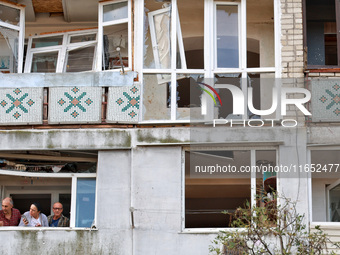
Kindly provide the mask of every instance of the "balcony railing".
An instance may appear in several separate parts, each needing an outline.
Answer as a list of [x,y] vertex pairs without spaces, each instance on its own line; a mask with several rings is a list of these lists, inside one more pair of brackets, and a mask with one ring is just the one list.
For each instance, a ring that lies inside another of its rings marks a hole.
[[308,81],[312,94],[311,102],[312,118],[313,122],[340,122],[340,84],[339,80],[330,79],[324,80],[315,79]]
[[0,125],[29,125],[54,124],[88,124],[111,123],[134,123],[138,122],[140,106],[140,85],[134,82],[135,72],[129,72],[123,75],[118,72],[91,72],[87,73],[59,74],[2,74],[0,77],[1,82],[0,95]]

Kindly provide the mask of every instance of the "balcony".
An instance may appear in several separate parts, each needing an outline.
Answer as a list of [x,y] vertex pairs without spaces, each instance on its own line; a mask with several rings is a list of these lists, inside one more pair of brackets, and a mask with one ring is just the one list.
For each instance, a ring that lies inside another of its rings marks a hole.
[[115,123],[134,123],[138,122],[140,105],[140,85],[133,82],[137,73],[130,71],[123,74],[119,72],[109,72],[62,73],[42,73],[8,74],[0,74],[0,78],[2,87],[0,90],[0,125],[40,125],[47,124],[51,125],[56,124],[92,124]]

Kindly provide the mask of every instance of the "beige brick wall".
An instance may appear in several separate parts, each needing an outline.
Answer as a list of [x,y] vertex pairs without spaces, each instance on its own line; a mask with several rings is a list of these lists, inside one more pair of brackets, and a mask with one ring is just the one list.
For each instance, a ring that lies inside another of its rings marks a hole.
[[[304,88],[304,63],[303,40],[303,29],[302,25],[303,21],[302,10],[302,0],[281,0],[281,46],[282,44],[281,52],[282,74],[282,87],[297,87]],[[294,119],[298,121],[298,125],[301,126],[305,125],[305,117],[300,110],[299,110],[294,106],[289,106],[287,109],[287,114],[283,119]],[[300,94],[289,95],[289,98],[301,98]]]
[[282,60],[282,78],[304,78],[303,67],[303,43],[302,10],[302,0],[281,0],[281,28]]

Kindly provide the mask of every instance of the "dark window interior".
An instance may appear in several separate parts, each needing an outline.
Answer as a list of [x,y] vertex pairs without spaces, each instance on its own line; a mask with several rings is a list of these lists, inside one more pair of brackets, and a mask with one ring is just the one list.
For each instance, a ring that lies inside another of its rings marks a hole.
[[307,51],[308,49],[307,57],[308,65],[338,65],[337,38],[336,11],[336,5],[334,0],[326,0],[322,1],[314,0],[306,0],[306,10],[307,32]]

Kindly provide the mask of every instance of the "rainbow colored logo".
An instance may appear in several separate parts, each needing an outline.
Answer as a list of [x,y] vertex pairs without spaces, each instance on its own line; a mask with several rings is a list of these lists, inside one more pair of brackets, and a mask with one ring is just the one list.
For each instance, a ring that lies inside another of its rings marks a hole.
[[[200,82],[196,82],[200,85],[206,86],[208,88],[215,94],[219,101],[221,106],[222,106],[222,102],[220,97],[216,90],[211,86],[207,84]],[[204,88],[200,87],[201,90],[205,92],[211,97],[214,102],[215,106],[217,106],[217,102],[216,102],[215,98],[211,92]]]

